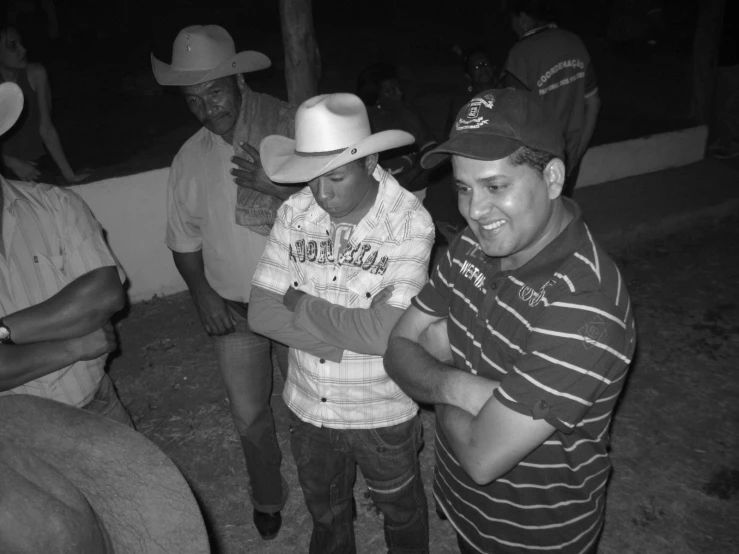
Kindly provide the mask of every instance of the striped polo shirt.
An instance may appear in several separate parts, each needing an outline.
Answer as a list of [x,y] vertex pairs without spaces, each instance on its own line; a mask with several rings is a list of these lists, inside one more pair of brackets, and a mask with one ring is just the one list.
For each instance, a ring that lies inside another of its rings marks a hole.
[[[430,216],[415,196],[401,187],[389,173],[378,165],[373,175],[380,184],[374,205],[356,226],[340,251],[335,248],[330,215],[317,204],[309,187],[290,197],[280,208],[265,251],[255,273],[253,285],[281,296],[291,287],[346,308],[369,309],[373,299],[384,287],[395,286],[388,304],[405,310],[427,281],[430,252],[434,237],[434,228]],[[283,393],[284,402],[302,420],[317,426],[345,429],[364,429],[386,427],[402,423],[414,417],[419,408],[384,371],[383,357],[358,353],[345,349],[340,363],[321,359],[307,352],[290,347],[288,376]]]
[[469,228],[456,237],[428,283],[412,303],[431,316],[448,317],[448,332],[456,366],[501,383],[493,395],[512,411],[547,420],[557,431],[509,472],[486,486],[476,485],[456,459],[438,424],[436,434],[436,466],[434,494],[457,531],[479,552],[512,553],[533,551],[584,552],[593,545],[603,524],[605,488],[611,468],[608,451],[609,431],[613,410],[622,389],[635,346],[635,326],[625,285],[616,265],[594,241],[575,204],[566,199],[576,216],[562,233],[526,265],[511,271],[500,271],[500,260],[485,256]]
[[[0,255],[0,317],[4,316],[40,303],[52,297],[76,279],[95,269],[108,266],[117,267],[122,282],[126,278],[104,240],[101,227],[83,200],[71,190],[54,186],[7,181],[0,178],[3,195],[3,226],[4,256]],[[25,394],[39,396],[81,408],[92,400],[104,375],[106,354],[92,360],[80,361],[0,394]]]

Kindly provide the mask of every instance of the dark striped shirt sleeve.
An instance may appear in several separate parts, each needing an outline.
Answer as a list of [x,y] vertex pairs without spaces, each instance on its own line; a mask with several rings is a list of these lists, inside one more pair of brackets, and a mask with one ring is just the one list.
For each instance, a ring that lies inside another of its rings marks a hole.
[[563,433],[571,433],[607,387],[624,376],[630,362],[628,357],[631,326],[623,320],[610,299],[600,292],[567,296],[552,302],[543,310],[536,320],[527,322],[530,332],[523,354],[510,369],[495,393],[496,398],[509,408],[537,419],[544,419]]

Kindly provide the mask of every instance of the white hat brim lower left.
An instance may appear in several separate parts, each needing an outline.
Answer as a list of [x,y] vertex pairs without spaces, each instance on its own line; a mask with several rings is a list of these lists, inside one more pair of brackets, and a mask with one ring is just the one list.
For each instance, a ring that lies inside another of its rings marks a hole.
[[0,84],[0,135],[5,134],[16,122],[22,113],[24,102],[24,97],[20,88],[17,84],[10,82]]

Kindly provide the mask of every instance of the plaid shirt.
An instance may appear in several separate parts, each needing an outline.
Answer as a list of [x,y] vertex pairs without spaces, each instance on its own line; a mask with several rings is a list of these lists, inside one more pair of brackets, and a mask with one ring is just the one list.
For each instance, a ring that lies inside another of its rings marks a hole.
[[[0,178],[3,195],[3,237],[6,256],[0,256],[0,317],[28,308],[49,299],[78,278],[95,269],[108,266],[117,267],[122,283],[125,277],[104,240],[101,227],[81,198],[71,190],[47,185],[10,182]],[[106,354],[92,360],[78,362],[0,394],[25,394],[39,396],[78,407],[84,406],[91,401],[104,375]]]
[[[280,208],[264,254],[255,274],[253,285],[280,295],[292,287],[346,308],[370,308],[372,297],[391,284],[395,288],[389,305],[405,309],[427,280],[428,265],[434,234],[432,219],[414,195],[402,189],[394,178],[378,166],[373,176],[381,183],[375,204],[355,228],[347,246],[340,252],[333,252],[330,216],[317,205],[309,188],[294,195]],[[317,357],[291,347],[288,377],[283,396],[288,407],[302,420],[318,426],[347,429],[376,428],[395,425],[415,417],[418,407],[385,373],[382,356],[362,355],[346,349],[339,363]]]

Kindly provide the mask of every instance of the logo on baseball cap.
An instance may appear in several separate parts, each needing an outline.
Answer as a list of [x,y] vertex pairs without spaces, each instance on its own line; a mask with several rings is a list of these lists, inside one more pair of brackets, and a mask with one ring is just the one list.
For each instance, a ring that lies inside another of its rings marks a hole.
[[564,160],[565,144],[563,134],[557,122],[537,96],[529,92],[511,88],[487,90],[477,95],[459,111],[449,139],[423,156],[421,163],[424,168],[430,168],[452,155],[490,161],[505,158],[522,146],[544,151]]

